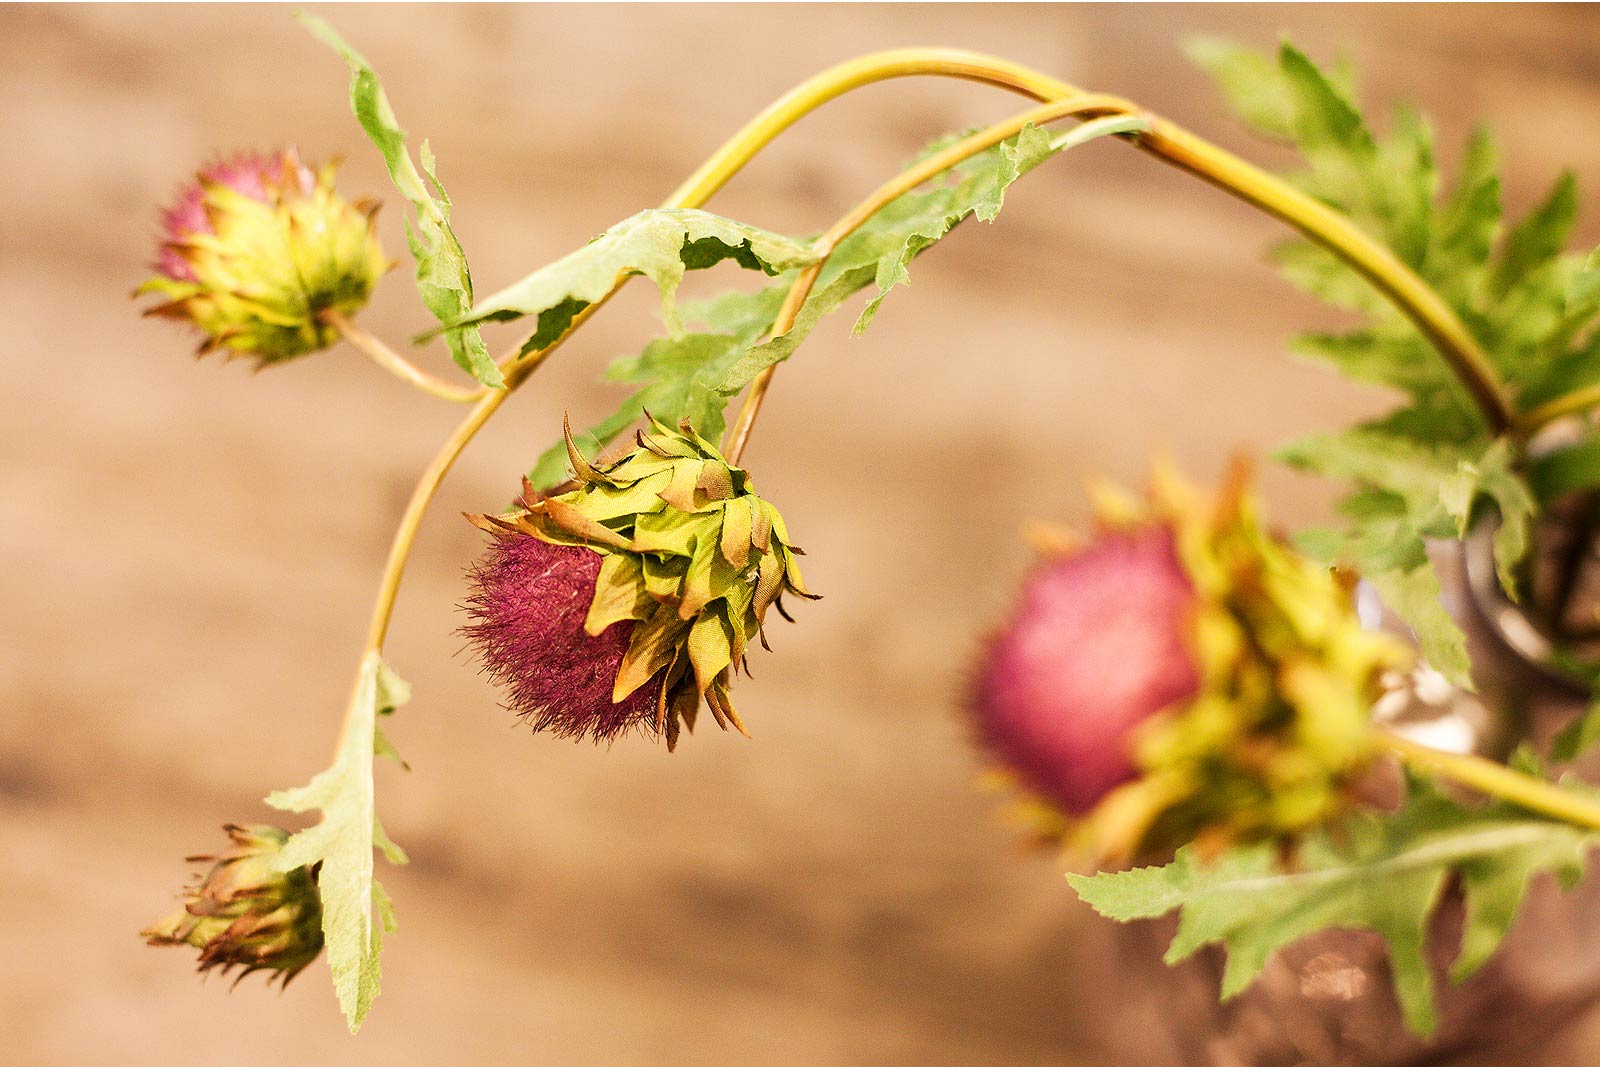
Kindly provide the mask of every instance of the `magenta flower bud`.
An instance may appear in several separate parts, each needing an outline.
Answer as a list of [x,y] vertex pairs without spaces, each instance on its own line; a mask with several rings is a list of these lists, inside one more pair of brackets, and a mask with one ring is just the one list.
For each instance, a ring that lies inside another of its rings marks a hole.
[[262,203],[270,202],[269,184],[279,182],[287,169],[304,195],[310,195],[315,187],[315,175],[289,152],[271,158],[255,153],[240,152],[230,159],[220,159],[200,169],[192,182],[182,188],[174,202],[161,213],[163,240],[157,260],[152,266],[160,273],[176,281],[199,281],[183,250],[192,235],[216,233],[205,207],[205,185],[221,185]]
[[492,538],[488,551],[469,575],[472,589],[465,606],[472,622],[461,631],[476,646],[488,674],[508,692],[508,707],[537,730],[549,730],[559,736],[610,740],[634,726],[655,723],[657,686],[643,685],[615,704],[612,690],[636,625],[631,619],[615,622],[595,637],[584,630],[603,557],[586,547],[553,544],[528,536]]
[[1171,530],[1157,525],[1141,529],[1107,532],[1085,548],[1043,561],[1027,580],[1010,621],[994,635],[978,673],[972,705],[981,741],[1030,789],[1073,815],[1085,815],[1115,788],[1137,776],[1131,735],[1153,714],[1194,696],[1202,682],[1186,636],[1195,590],[1176,553]]

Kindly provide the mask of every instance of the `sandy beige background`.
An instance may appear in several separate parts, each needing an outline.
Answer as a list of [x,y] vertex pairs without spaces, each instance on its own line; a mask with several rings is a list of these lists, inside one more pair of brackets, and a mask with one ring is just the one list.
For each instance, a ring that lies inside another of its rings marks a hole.
[[[212,151],[296,142],[310,158],[345,153],[344,188],[388,195],[380,165],[346,110],[343,66],[274,7],[35,7],[0,9],[0,288],[6,304],[0,364],[0,859],[0,1061],[31,1064],[1103,1064],[1164,1061],[1103,1036],[1151,1032],[1166,1012],[1159,989],[1119,981],[1103,927],[1072,899],[1052,862],[1019,856],[982,795],[957,709],[965,660],[1027,561],[1014,533],[1026,517],[1080,518],[1084,474],[1136,479],[1157,447],[1208,479],[1234,447],[1258,449],[1377,408],[1383,399],[1283,357],[1288,333],[1329,317],[1278,282],[1258,256],[1275,225],[1116,143],[1092,144],[1020,184],[996,226],[970,225],[922,262],[862,340],[831,322],[783,372],[747,459],[809,553],[807,578],[827,599],[806,606],[739,690],[754,740],[702,731],[671,757],[637,739],[597,752],[515,730],[453,634],[464,569],[479,541],[458,513],[499,505],[569,408],[581,419],[608,409],[598,369],[654,329],[651,294],[634,286],[513,403],[467,453],[423,530],[387,651],[417,693],[391,730],[414,771],[380,770],[380,808],[414,864],[384,873],[403,922],[385,957],[385,991],[360,1038],[346,1036],[320,964],[286,993],[196,980],[183,953],[143,948],[133,931],[168,906],[186,853],[214,846],[220,821],[268,818],[258,798],[325,766],[387,540],[414,477],[457,416],[341,349],[264,374],[189,358],[190,338],[139,316],[125,295],[144,275],[158,203]],[[1564,164],[1600,175],[1600,19],[1585,7],[662,7],[326,8],[385,74],[402,121],[436,146],[481,288],[491,290],[665,195],[725,135],[781,90],[827,64],[875,48],[926,42],[983,48],[1148,104],[1260,159],[1177,49],[1185,34],[1207,30],[1269,45],[1281,29],[1323,57],[1341,43],[1362,63],[1373,99],[1414,98],[1435,116],[1450,158],[1475,116],[1501,134],[1511,204],[1528,206]],[[894,83],[860,93],[803,122],[716,200],[714,208],[777,229],[819,229],[933,135],[1004,116],[1017,102],[973,85]],[[1268,466],[1264,487],[1277,518],[1294,525],[1324,515],[1331,489]],[[368,326],[398,340],[427,321],[400,271],[366,314]],[[400,213],[391,202],[383,232],[401,255]]]

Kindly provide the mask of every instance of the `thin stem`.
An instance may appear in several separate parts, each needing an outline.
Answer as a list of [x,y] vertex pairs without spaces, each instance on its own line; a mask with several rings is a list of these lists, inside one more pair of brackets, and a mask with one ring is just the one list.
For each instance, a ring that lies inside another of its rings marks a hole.
[[[1037,98],[1075,94],[1073,86],[1002,60],[954,49],[909,49],[877,53],[846,62],[812,77],[770,106],[725,143],[665,202],[667,207],[699,207],[782,131],[812,110],[850,90],[879,81],[914,75],[938,75],[986,82]],[[500,362],[507,386],[483,396],[442,445],[419,478],[393,537],[372,614],[364,652],[379,651],[385,638],[404,570],[422,519],[438,487],[468,443],[511,394],[603,304],[601,300],[576,316],[562,337],[539,352],[523,357],[520,344]]]
[[[1012,116],[967,137],[890,178],[862,200],[813,243],[819,258],[796,278],[788,292],[769,335],[780,336],[792,329],[799,313],[828,259],[840,243],[889,203],[963,161],[1011,137],[1030,125],[1042,125],[1068,117],[1090,118],[1104,115],[1136,120],[1139,129],[1147,125],[1132,114],[1133,104],[1105,94],[1082,94],[1069,99],[1050,102]],[[747,444],[756,418],[777,369],[775,364],[764,369],[752,383],[726,435],[722,451],[731,464],[739,461]],[[1134,131],[1131,123],[1126,132]]]
[[1545,816],[1600,831],[1600,802],[1478,756],[1445,752],[1425,746],[1385,730],[1376,730],[1374,734],[1377,745],[1408,765]]
[[1488,356],[1449,305],[1432,288],[1388,249],[1346,217],[1287,183],[1166,120],[1156,119],[1152,131],[1135,141],[1141,149],[1208,182],[1280,219],[1338,256],[1389,298],[1426,336],[1473,396],[1491,430],[1497,435],[1512,429],[1517,419],[1510,396]]
[[488,391],[445,441],[423,472],[414,488],[392,540],[370,622],[365,651],[372,652],[380,650],[384,642],[401,580],[422,519],[438,487],[468,443],[509,397],[577,329],[607,301],[601,300],[576,315],[563,336],[542,350],[525,358],[519,358],[520,346],[502,361],[506,380],[505,388]]
[[[687,206],[701,203],[716,191],[755,154],[796,121],[828,101],[867,84],[908,76],[933,75],[982,82],[1046,102],[1084,93],[1066,82],[1005,60],[960,49],[918,48],[877,52],[836,65],[801,84],[763,110],[700,167],[668,198],[668,206]],[[728,151],[737,144],[739,151]]]
[[1517,421],[1517,430],[1523,439],[1531,438],[1534,433],[1550,423],[1567,416],[1582,413],[1600,405],[1600,386],[1590,386],[1566,394],[1539,405],[1522,414]]
[[[1528,436],[1525,427],[1542,408],[1519,421],[1509,393],[1489,358],[1451,307],[1421,278],[1387,248],[1346,217],[1283,181],[1168,121],[1151,116],[1148,131],[1127,139],[1140,149],[1207,182],[1285,222],[1344,261],[1383,293],[1425,335],[1471,394],[1491,431],[1497,435],[1511,431],[1522,441]],[[752,384],[728,437],[730,460],[739,457],[777,367],[767,368]],[[1557,417],[1573,409],[1555,406],[1573,402],[1576,408],[1600,405],[1600,386],[1545,405]],[[792,326],[799,304],[775,324],[772,336],[778,336]],[[1139,110],[1121,101],[1123,113]],[[814,283],[802,276],[795,288]],[[875,201],[869,197],[852,215]],[[1090,95],[1073,92],[1073,96],[1088,99]]]
[[343,339],[367,356],[383,369],[429,394],[452,402],[469,403],[482,399],[488,391],[486,387],[463,387],[447,381],[417,367],[379,338],[368,332],[339,312],[330,309],[321,313],[321,319],[336,330]]

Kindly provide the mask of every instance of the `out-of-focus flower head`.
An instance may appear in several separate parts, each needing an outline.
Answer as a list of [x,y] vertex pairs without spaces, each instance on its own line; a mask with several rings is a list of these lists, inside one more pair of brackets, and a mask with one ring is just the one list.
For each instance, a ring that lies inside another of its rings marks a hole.
[[347,202],[335,192],[333,162],[313,170],[289,150],[270,155],[243,154],[205,166],[162,214],[162,240],[154,266],[157,272],[137,292],[161,294],[166,300],[145,313],[191,322],[202,332],[201,354],[217,349],[256,357],[263,366],[329,347],[338,334],[324,319],[329,312],[350,316],[364,306],[387,264],[375,230],[376,201]]
[[1262,529],[1240,465],[1215,500],[1206,500],[1168,471],[1158,471],[1145,501],[1106,487],[1096,489],[1097,530],[1085,543],[1059,536],[1024,584],[1011,619],[992,636],[976,675],[970,705],[980,741],[1005,781],[1025,796],[1018,809],[1038,837],[1068,841],[1106,861],[1157,854],[1194,840],[1218,846],[1229,841],[1271,839],[1286,843],[1350,807],[1354,787],[1372,756],[1369,719],[1385,671],[1404,663],[1408,655],[1397,642],[1361,628],[1346,587],[1325,567],[1300,556]]

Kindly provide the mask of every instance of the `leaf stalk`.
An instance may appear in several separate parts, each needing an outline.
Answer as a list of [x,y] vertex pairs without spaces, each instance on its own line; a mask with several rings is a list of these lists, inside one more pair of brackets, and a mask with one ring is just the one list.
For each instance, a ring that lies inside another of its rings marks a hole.
[[430,395],[457,403],[471,403],[480,399],[490,391],[485,387],[463,387],[440,378],[416,366],[382,340],[337,311],[330,309],[321,313],[320,319],[337,331],[341,338],[368,357],[384,370]]
[[1517,771],[1497,762],[1474,755],[1447,752],[1428,747],[1386,730],[1375,730],[1374,734],[1377,745],[1409,766],[1557,820],[1600,831],[1600,802],[1573,791]]

